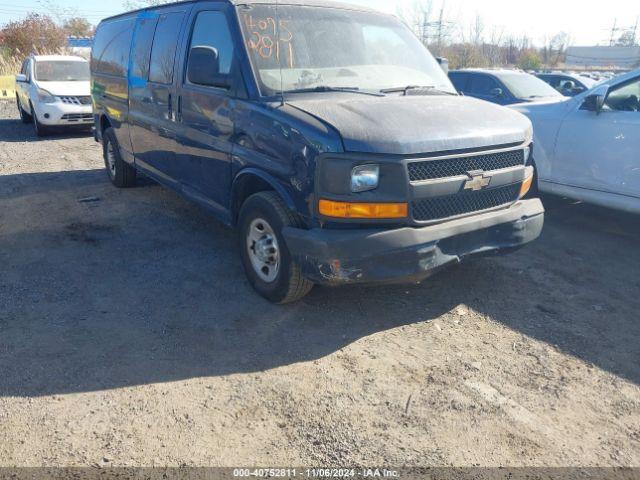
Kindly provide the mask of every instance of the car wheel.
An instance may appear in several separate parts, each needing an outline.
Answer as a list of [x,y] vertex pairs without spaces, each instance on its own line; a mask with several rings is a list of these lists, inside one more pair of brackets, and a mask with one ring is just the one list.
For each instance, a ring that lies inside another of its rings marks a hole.
[[38,119],[35,110],[32,105],[31,103],[31,110],[33,113],[32,117],[33,119],[34,128],[35,132],[38,137],[42,137],[46,136],[50,134],[50,129],[46,126],[41,124]]
[[32,123],[33,119],[31,115],[27,114],[24,110],[20,101],[19,97],[17,97],[17,106],[20,116],[22,123],[27,124],[28,124]]
[[313,283],[304,277],[299,267],[292,258],[287,248],[282,232],[285,227],[302,227],[302,223],[298,215],[291,211],[279,196],[274,192],[261,192],[250,197],[242,207],[239,219],[239,231],[242,262],[247,276],[254,289],[267,300],[277,304],[293,303],[305,297],[313,287]]
[[107,128],[103,134],[103,153],[105,164],[109,178],[114,185],[119,188],[129,188],[135,185],[137,176],[135,168],[125,162],[122,158],[116,136],[113,128]]

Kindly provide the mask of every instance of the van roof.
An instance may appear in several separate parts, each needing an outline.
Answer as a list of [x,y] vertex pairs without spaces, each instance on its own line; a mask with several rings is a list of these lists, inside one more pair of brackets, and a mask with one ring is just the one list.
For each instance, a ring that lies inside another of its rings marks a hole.
[[[334,1],[318,0],[282,0],[276,3],[281,6],[288,6],[292,5],[331,8],[380,13],[380,12],[374,9],[362,6]],[[131,15],[139,12],[152,11],[158,9],[177,5],[198,3],[203,0],[184,0],[160,5],[147,7],[127,12],[114,16],[103,19],[101,23],[107,21]],[[235,6],[240,5],[251,5],[255,4],[276,5],[275,0],[212,0],[221,3],[227,3]]]

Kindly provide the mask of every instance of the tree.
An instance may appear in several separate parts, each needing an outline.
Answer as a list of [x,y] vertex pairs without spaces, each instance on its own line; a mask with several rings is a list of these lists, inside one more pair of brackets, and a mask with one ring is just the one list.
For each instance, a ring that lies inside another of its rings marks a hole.
[[85,18],[79,17],[74,17],[68,19],[63,22],[63,28],[65,32],[68,36],[79,37],[81,38],[90,37],[93,35],[94,29],[93,25]]
[[635,30],[631,29],[631,30],[624,31],[615,44],[617,46],[632,47],[637,45],[636,40],[636,34]]
[[172,3],[170,2],[174,0],[128,0],[124,2],[125,8],[131,10],[142,8],[150,6],[156,6],[168,3]]
[[523,52],[520,57],[518,64],[519,68],[526,70],[538,70],[542,68],[542,60],[540,55],[537,51],[532,49],[528,49]]
[[49,16],[35,13],[30,13],[22,20],[8,23],[1,31],[0,36],[2,36],[4,44],[12,55],[27,55],[31,53],[45,54],[57,52],[66,45],[67,37],[63,28],[59,27]]

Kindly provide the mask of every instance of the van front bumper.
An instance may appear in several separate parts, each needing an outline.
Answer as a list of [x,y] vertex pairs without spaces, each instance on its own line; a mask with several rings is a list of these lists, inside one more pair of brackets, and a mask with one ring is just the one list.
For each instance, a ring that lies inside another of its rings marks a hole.
[[484,254],[495,254],[513,251],[538,238],[542,232],[544,221],[544,208],[540,199],[521,200],[509,208],[485,213],[423,228],[403,228],[392,230],[338,230],[318,229],[306,230],[287,228],[283,232],[289,251],[302,270],[303,275],[317,284],[333,286],[348,284],[414,283],[424,280],[445,266],[458,263],[467,257]]

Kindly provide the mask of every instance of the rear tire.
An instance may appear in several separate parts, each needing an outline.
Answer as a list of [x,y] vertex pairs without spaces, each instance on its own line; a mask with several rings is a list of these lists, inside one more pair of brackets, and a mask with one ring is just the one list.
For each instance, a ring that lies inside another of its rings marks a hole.
[[273,303],[282,305],[298,301],[307,295],[315,285],[303,276],[300,268],[292,258],[282,234],[283,229],[287,227],[303,227],[302,222],[299,216],[290,210],[281,198],[274,192],[260,192],[248,198],[241,209],[238,225],[242,262],[247,276],[254,289],[262,296]]
[[29,124],[33,122],[33,117],[25,112],[20,101],[19,97],[16,97],[18,111],[19,111],[20,116],[22,123],[27,124]]
[[105,164],[109,178],[114,185],[119,188],[129,188],[135,186],[136,182],[137,173],[134,167],[125,162],[122,158],[119,145],[113,128],[107,128],[103,134],[103,153]]

